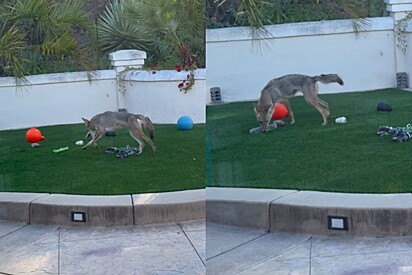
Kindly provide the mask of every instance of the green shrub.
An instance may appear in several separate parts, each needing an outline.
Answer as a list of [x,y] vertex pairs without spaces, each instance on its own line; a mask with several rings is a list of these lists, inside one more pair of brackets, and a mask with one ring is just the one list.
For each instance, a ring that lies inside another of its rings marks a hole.
[[77,34],[84,33],[93,43],[94,26],[88,13],[84,11],[82,1],[78,0],[69,1],[57,0],[19,0],[4,3],[0,12],[1,21],[0,26],[0,75],[22,77],[26,75],[51,72],[57,69],[64,70],[79,67],[90,70],[95,68],[90,49],[82,44]]
[[[255,14],[257,14],[256,18],[262,18],[262,25],[300,22],[354,18],[357,15],[361,17],[377,17],[386,16],[385,5],[384,1],[380,0],[335,1],[331,0],[317,2],[312,0],[269,0],[267,1],[253,0],[256,9]],[[206,0],[207,4],[207,28],[218,28],[232,26],[252,26],[250,12],[243,7],[249,7],[242,3],[246,1],[226,0],[218,2],[214,0]]]

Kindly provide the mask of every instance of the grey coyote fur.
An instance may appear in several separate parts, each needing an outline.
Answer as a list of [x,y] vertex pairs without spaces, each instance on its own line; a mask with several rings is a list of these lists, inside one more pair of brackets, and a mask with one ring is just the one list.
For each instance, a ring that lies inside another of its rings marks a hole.
[[263,132],[267,131],[275,105],[281,103],[285,104],[289,114],[291,124],[295,123],[295,121],[292,109],[288,99],[294,96],[298,91],[302,92],[306,102],[318,110],[321,114],[323,118],[322,126],[327,124],[327,119],[330,115],[328,103],[322,100],[318,96],[318,87],[317,82],[319,81],[326,84],[336,82],[343,86],[344,82],[337,74],[322,74],[318,76],[309,76],[297,74],[291,74],[273,79],[263,88],[258,102],[254,105],[257,121],[258,121]]
[[[139,154],[142,153],[145,145],[143,141],[146,141],[151,147],[154,153],[157,154],[157,149],[152,141],[154,138],[154,128],[153,124],[149,118],[140,114],[133,114],[125,112],[112,112],[108,111],[94,116],[91,120],[89,120],[82,118],[85,124],[87,133],[86,138],[91,135],[91,140],[82,148],[84,149],[92,144],[96,147],[96,141],[100,139],[105,133],[105,131],[110,131],[121,128],[128,128],[130,135],[139,143]],[[145,128],[149,131],[150,138],[143,133],[143,128]]]

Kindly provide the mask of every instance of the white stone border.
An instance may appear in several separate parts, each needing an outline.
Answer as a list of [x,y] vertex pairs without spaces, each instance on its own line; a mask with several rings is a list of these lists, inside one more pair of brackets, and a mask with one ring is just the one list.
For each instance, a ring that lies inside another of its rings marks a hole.
[[[353,20],[345,20],[333,20],[312,22],[294,23],[272,25],[266,26],[266,29],[273,38],[280,38],[300,36],[309,36],[333,34],[346,33],[354,33],[353,24]],[[216,42],[224,42],[233,41],[252,40],[251,28],[247,27],[236,27],[234,28],[226,28],[206,30],[207,43]],[[380,17],[376,18],[367,18],[368,22],[368,27],[366,31],[380,31],[393,30],[394,26],[394,22],[392,17]]]
[[[28,81],[27,85],[38,85],[58,83],[58,84],[65,83],[80,82],[89,81],[88,74],[87,72],[69,72],[65,73],[61,73],[45,74],[38,75],[26,76],[26,80]],[[100,71],[89,72],[93,75],[92,82],[96,80],[101,80],[116,79],[116,74],[114,70],[98,70]],[[12,77],[5,77],[0,79],[0,87],[16,87],[16,78]]]

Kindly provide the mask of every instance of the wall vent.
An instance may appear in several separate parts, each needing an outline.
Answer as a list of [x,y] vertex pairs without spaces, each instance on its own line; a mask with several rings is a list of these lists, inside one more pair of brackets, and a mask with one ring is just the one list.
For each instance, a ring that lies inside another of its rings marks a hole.
[[397,84],[397,88],[404,89],[409,87],[408,82],[408,80],[407,73],[403,72],[399,72],[401,73],[396,73]]
[[222,102],[221,97],[221,92],[219,87],[212,87],[214,88],[210,88],[211,100],[211,101],[213,104],[220,103]]

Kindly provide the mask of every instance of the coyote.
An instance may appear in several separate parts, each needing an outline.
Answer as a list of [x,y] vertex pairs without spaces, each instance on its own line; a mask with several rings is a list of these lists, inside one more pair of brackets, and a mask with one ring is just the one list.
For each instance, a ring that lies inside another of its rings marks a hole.
[[[133,114],[125,112],[112,112],[108,111],[100,114],[95,115],[90,121],[84,118],[82,118],[85,124],[87,133],[86,138],[91,135],[91,139],[85,146],[81,147],[84,149],[92,144],[96,147],[96,141],[100,139],[105,133],[105,131],[109,131],[121,128],[128,128],[131,136],[138,142],[139,146],[139,150],[138,154],[142,153],[145,145],[143,140],[147,142],[151,147],[154,153],[157,154],[157,149],[152,141],[154,138],[154,127],[150,119],[144,115],[138,114]],[[149,131],[150,137],[146,136],[143,130],[144,127]]]
[[291,125],[296,122],[295,121],[291,107],[288,99],[293,96],[299,91],[301,91],[307,103],[311,105],[319,111],[324,119],[322,125],[327,125],[327,119],[330,115],[329,110],[328,103],[322,100],[318,96],[318,88],[317,81],[319,81],[326,84],[335,82],[341,85],[344,84],[341,78],[336,74],[323,74],[311,77],[310,76],[295,74],[291,74],[273,79],[265,86],[261,92],[261,95],[257,104],[254,104],[254,110],[256,114],[257,121],[258,121],[263,132],[267,132],[267,131],[275,105],[280,103],[284,103],[288,111]]

